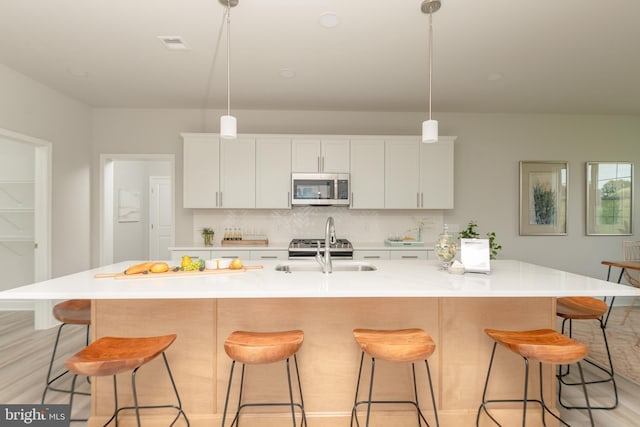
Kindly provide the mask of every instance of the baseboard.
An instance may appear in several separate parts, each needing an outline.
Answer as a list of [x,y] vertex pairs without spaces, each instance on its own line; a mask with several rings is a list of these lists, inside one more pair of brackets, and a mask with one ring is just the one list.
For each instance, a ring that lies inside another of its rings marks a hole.
[[0,300],[0,311],[35,311],[36,301],[32,300]]

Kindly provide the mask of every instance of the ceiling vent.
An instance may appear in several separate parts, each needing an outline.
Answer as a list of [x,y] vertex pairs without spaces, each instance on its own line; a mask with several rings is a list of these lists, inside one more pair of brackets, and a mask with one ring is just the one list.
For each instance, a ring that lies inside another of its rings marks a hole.
[[168,50],[185,50],[189,49],[185,42],[184,42],[180,36],[158,36],[158,38]]

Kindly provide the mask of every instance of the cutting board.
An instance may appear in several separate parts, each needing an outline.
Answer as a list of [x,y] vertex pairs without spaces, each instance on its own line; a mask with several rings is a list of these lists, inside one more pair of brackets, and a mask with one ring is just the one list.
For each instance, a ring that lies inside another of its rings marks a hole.
[[171,270],[161,273],[152,273],[142,274],[144,273],[126,275],[122,272],[118,273],[103,273],[95,274],[94,278],[113,278],[117,280],[120,279],[144,279],[187,276],[197,276],[210,275],[223,274],[240,273],[255,269],[262,269],[263,265],[256,265],[254,266],[245,266],[239,269],[221,269],[197,271],[181,271],[183,270],[175,271]]

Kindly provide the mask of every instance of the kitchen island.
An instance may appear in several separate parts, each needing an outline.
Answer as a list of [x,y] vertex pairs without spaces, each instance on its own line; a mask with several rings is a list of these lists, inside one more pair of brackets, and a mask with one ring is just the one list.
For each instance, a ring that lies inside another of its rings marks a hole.
[[[229,333],[238,329],[261,330],[303,329],[306,339],[299,354],[303,390],[309,425],[318,427],[348,425],[360,353],[351,334],[352,328],[423,328],[433,336],[438,348],[430,360],[442,426],[472,426],[480,399],[492,342],[483,332],[484,328],[511,329],[555,328],[555,296],[640,296],[640,290],[574,274],[515,261],[494,261],[491,274],[454,275],[438,269],[437,261],[375,261],[376,271],[337,271],[328,275],[311,271],[284,273],[275,269],[276,265],[293,261],[264,261],[263,269],[188,277],[125,279],[94,279],[96,273],[121,272],[134,262],[121,263],[25,286],[0,293],[1,299],[54,299],[85,298],[93,300],[93,336],[141,336],[177,333],[178,338],[168,353],[185,408],[193,426],[209,426],[220,421],[230,361],[223,350],[223,341]],[[250,368],[244,395],[250,399],[286,399],[283,365]],[[376,378],[376,400],[411,397],[410,372],[405,365],[379,363]],[[490,390],[494,395],[520,397],[522,387],[522,361],[506,351],[497,356],[501,374]],[[164,402],[172,394],[164,383],[160,365],[152,363],[138,374],[144,402]],[[92,381],[93,399],[90,426],[102,425],[112,410],[112,389],[110,380]],[[375,408],[374,425],[413,426],[417,419],[409,407]],[[289,414],[281,408],[267,414],[260,408],[261,413],[242,418],[245,426],[272,426],[288,423]],[[507,425],[516,424],[522,408],[513,406],[493,411]],[[545,369],[545,392],[551,401],[554,394],[552,369]],[[428,393],[422,393],[424,407],[428,413]],[[164,426],[162,417],[150,421]],[[424,381],[418,385],[425,391]]]

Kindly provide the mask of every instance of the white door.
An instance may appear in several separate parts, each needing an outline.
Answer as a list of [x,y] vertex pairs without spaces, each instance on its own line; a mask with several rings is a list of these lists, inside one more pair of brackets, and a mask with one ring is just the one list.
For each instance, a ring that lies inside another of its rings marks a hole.
[[170,260],[170,254],[168,249],[173,243],[173,213],[172,202],[171,177],[167,176],[149,176],[149,260]]

